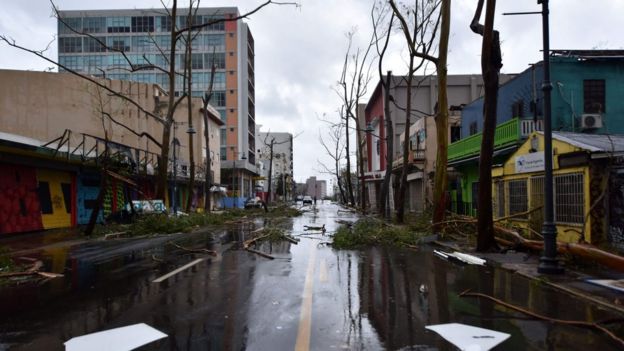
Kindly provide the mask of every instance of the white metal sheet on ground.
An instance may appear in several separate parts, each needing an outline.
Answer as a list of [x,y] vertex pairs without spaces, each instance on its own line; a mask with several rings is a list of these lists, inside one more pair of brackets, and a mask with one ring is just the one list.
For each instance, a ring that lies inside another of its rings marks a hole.
[[143,323],[103,331],[72,338],[65,343],[66,351],[129,351],[157,340],[167,337],[167,335],[154,328]]
[[585,281],[589,282],[589,283],[609,288],[620,292],[624,292],[624,279],[619,280],[599,279],[590,279]]
[[426,326],[425,328],[433,331],[437,333],[445,339],[463,351],[487,351],[509,338],[510,334],[503,333],[492,330],[456,323],[451,323],[447,324],[443,324]]

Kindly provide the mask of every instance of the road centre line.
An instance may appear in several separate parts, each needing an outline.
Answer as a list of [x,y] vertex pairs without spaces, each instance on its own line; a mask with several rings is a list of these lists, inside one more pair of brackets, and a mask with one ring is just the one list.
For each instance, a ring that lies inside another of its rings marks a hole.
[[164,275],[160,277],[153,280],[153,283],[159,283],[195,265],[204,260],[204,258],[200,258],[195,260]]
[[312,306],[313,288],[317,249],[315,245],[311,245],[311,250],[309,258],[304,287],[301,311],[300,316],[298,332],[295,347],[296,351],[308,351],[310,346],[311,328]]

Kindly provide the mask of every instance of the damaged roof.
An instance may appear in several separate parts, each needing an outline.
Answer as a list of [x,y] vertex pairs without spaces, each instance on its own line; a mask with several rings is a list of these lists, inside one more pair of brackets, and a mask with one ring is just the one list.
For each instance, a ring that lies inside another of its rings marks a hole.
[[624,135],[610,134],[592,134],[568,132],[553,131],[552,134],[555,139],[592,152],[624,152]]

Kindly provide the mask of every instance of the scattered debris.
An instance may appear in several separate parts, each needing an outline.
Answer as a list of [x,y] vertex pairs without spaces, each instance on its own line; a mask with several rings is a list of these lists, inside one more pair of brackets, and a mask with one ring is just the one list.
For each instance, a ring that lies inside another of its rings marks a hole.
[[510,337],[510,334],[502,333],[497,331],[456,323],[429,325],[424,328],[434,331],[461,350],[474,351],[487,351],[501,343]]
[[119,238],[119,237],[128,235],[128,232],[126,231],[121,231],[123,232],[118,232],[106,234],[104,235],[103,240],[107,240],[115,238]]
[[24,271],[20,271],[0,273],[0,278],[7,278],[23,276],[31,276],[36,275],[41,276],[48,279],[53,278],[62,277],[65,275],[56,273],[48,272],[43,272],[39,270],[43,267],[43,262],[39,260],[33,258],[27,257],[20,257],[17,259],[24,261],[31,262],[32,264],[28,269]]
[[326,232],[325,225],[324,223],[322,226],[312,226],[304,225],[304,230],[309,231],[309,230],[320,231],[323,233],[325,233]]
[[615,290],[620,292],[624,292],[624,279],[617,280],[603,279],[587,279],[586,282],[597,285]]
[[434,254],[439,257],[449,260],[456,261],[463,263],[475,265],[485,265],[486,260],[480,258],[475,256],[459,252],[450,253],[438,250],[433,250]]
[[217,252],[213,250],[210,250],[202,248],[195,249],[193,248],[187,248],[172,242],[169,242],[169,244],[181,250],[193,253],[201,253],[208,254],[213,256],[217,256]]
[[93,333],[73,338],[64,343],[67,351],[80,351],[84,350],[97,351],[113,350],[122,351],[129,351],[158,340],[167,337],[167,335],[156,329],[144,323],[137,324]]
[[471,292],[469,289],[459,294],[460,297],[475,297],[484,298],[494,302],[515,311],[520,312],[529,316],[552,323],[588,328],[600,331],[604,333],[622,347],[624,348],[624,340],[619,337],[614,333],[598,323],[595,323],[583,321],[565,320],[544,316],[515,305],[508,303],[494,297],[484,294]]

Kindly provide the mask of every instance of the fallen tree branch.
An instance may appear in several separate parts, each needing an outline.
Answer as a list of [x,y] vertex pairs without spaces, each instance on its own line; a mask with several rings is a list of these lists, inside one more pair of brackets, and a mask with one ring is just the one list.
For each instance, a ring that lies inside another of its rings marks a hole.
[[203,249],[198,249],[188,248],[184,247],[172,242],[169,242],[169,244],[181,250],[193,253],[201,253],[208,254],[213,256],[217,256],[217,252],[213,250]]
[[253,249],[249,248],[245,248],[245,250],[249,252],[254,253],[263,257],[270,259],[274,259],[276,258],[272,256],[263,252]]
[[43,266],[43,262],[39,260],[35,260],[27,257],[23,257],[19,258],[26,261],[33,262],[31,266],[26,271],[12,272],[1,273],[0,278],[7,278],[23,276],[27,276],[38,275],[47,278],[52,278],[63,277],[63,274],[54,273],[50,272],[41,272],[40,270]]
[[530,316],[535,318],[553,323],[593,329],[603,332],[622,347],[624,347],[624,340],[615,335],[615,334],[606,328],[596,323],[580,321],[566,320],[548,317],[511,304],[491,296],[484,294],[471,292],[469,289],[459,294],[460,297],[478,297],[487,299],[510,309]]
[[503,217],[498,218],[493,220],[493,222],[496,222],[505,220],[518,217],[526,216],[534,212],[542,209],[543,207],[543,205],[541,205],[527,211],[513,214]]

